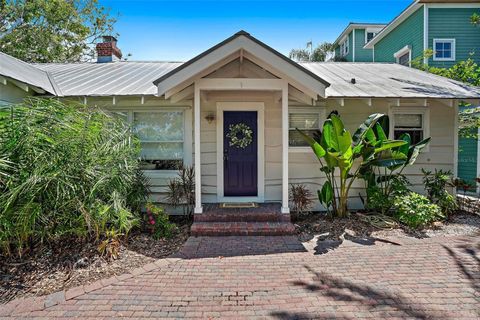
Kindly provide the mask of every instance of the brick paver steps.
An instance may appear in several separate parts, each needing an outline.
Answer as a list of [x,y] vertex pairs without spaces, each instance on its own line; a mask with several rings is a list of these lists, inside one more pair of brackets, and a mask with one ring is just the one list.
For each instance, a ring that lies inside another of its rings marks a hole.
[[280,204],[274,203],[268,203],[266,204],[260,204],[255,208],[221,208],[219,204],[206,204],[204,208],[204,213],[195,215],[191,231],[192,236],[275,236],[290,235],[294,234],[295,229],[291,221],[290,215],[281,213]]

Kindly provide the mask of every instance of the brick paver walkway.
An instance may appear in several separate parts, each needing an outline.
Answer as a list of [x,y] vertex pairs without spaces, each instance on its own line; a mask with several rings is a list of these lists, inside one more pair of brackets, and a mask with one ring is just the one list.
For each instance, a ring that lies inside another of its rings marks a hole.
[[164,259],[128,274],[98,283],[51,295],[46,298],[21,300],[0,307],[0,318],[10,316],[24,318],[115,318],[124,317],[224,319],[229,318],[262,318],[285,319],[310,318],[316,319],[397,318],[422,319],[480,319],[480,238],[388,239],[349,239],[340,244],[311,241],[304,246],[292,237],[219,237],[215,238],[190,238],[182,251],[176,258]]

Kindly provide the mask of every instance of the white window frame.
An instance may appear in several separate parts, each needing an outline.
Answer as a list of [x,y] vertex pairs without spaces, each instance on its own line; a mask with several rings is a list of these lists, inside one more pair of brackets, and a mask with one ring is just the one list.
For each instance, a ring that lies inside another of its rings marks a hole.
[[399,58],[408,53],[409,55],[409,62],[408,66],[411,67],[412,55],[412,51],[410,46],[408,45],[407,45],[393,54],[397,64],[399,64]]
[[363,43],[367,44],[369,42],[368,39],[368,33],[372,33],[373,35],[372,39],[376,36],[376,32],[365,30],[365,42]]
[[[433,52],[434,50],[433,59],[435,61],[455,61],[456,59],[456,39],[454,38],[434,38],[433,41]],[[437,58],[436,55],[436,44],[440,42],[440,43],[444,43],[448,42],[451,43],[451,57],[449,58]]]
[[[110,109],[109,111],[113,113],[127,113],[127,122],[132,126],[134,122],[134,113],[147,113],[170,112],[179,112],[183,113],[183,163],[186,167],[192,165],[192,112],[190,108],[184,107],[163,107],[160,109],[156,109],[134,108]],[[152,174],[158,176],[172,177],[177,175],[178,170],[160,170],[146,169],[142,171],[148,174]]]
[[[289,106],[289,120],[290,118],[290,114],[299,113],[309,113],[318,115],[319,123],[319,130],[321,130],[324,122],[326,118],[326,107],[308,106]],[[307,146],[289,146],[289,152],[294,153],[307,153],[312,152],[311,147]],[[295,128],[288,128],[288,132]]]
[[368,34],[369,33],[373,33],[374,35],[372,39],[376,37],[376,35],[383,29],[381,28],[366,28],[365,31],[365,44],[366,44],[370,41],[367,41],[368,37],[367,38]]
[[340,42],[340,53],[342,57],[344,57],[348,55],[349,51],[349,38],[348,36],[341,40]]
[[[400,115],[411,114],[418,114],[422,115],[422,119],[423,139],[430,137],[430,109],[427,107],[390,107],[389,112],[389,138],[394,140],[395,120],[395,115],[400,114]],[[430,152],[430,144],[426,144],[428,145],[421,152]]]

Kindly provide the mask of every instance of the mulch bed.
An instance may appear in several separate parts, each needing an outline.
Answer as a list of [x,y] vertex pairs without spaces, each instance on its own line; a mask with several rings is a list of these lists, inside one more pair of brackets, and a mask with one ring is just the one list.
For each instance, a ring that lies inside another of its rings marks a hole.
[[360,215],[352,214],[346,218],[336,218],[332,219],[328,217],[323,213],[312,213],[292,218],[295,225],[297,234],[302,243],[307,241],[318,235],[322,235],[321,239],[328,240],[339,240],[346,234],[353,234],[358,238],[373,237],[404,236],[410,237],[423,238],[438,236],[445,236],[480,235],[480,215],[478,214],[463,212],[463,211],[452,215],[445,221],[436,223],[422,230],[412,230],[400,224],[388,229],[380,229],[363,220]]
[[22,259],[0,256],[0,305],[16,298],[43,295],[77,286],[81,284],[87,284],[100,279],[122,274],[161,258],[165,258],[180,249],[189,236],[190,222],[184,219],[173,219],[179,228],[170,239],[154,239],[151,235],[139,232],[130,235],[126,243],[122,243],[118,260],[109,261],[99,255],[96,244],[73,241],[63,241],[51,246],[35,248],[33,255],[24,256]]

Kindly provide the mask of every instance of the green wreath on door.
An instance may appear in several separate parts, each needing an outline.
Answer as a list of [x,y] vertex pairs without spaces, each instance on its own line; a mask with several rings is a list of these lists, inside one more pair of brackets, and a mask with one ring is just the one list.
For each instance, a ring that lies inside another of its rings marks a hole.
[[253,130],[249,126],[244,123],[238,123],[236,124],[231,124],[229,127],[229,131],[226,136],[229,138],[229,146],[244,149],[253,142]]

